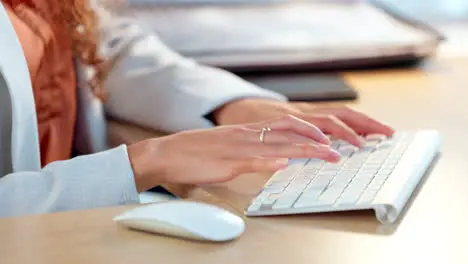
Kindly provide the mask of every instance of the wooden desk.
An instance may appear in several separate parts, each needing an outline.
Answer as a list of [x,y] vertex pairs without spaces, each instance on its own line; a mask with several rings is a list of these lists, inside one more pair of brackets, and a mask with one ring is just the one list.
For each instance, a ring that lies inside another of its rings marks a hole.
[[[466,150],[468,146],[467,134],[468,128],[468,60],[453,60],[427,64],[422,70],[348,73],[344,76],[359,90],[361,97],[354,105],[358,108],[401,129],[435,128],[441,131],[445,138],[441,156],[401,222],[391,226],[380,226],[371,213],[353,213],[255,218],[246,219],[248,227],[242,238],[232,242],[221,244],[196,243],[133,232],[119,227],[111,221],[112,217],[129,207],[110,208],[106,209],[0,220],[0,263],[183,263],[340,263],[468,263],[468,253],[466,246],[468,235],[468,166]],[[217,204],[239,214],[270,175],[246,175],[226,184],[196,188],[173,189],[181,196]],[[111,138],[115,143],[130,142],[154,135],[149,132],[132,128],[116,123],[110,123]]]

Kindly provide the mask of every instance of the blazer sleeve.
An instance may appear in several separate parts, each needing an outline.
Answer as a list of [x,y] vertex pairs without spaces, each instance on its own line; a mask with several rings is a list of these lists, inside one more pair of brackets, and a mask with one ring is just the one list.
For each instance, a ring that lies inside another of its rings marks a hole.
[[116,148],[96,154],[78,157],[70,160],[51,163],[38,172],[19,172],[6,175],[0,178],[0,217],[8,217],[71,210],[83,209],[128,204],[135,204],[139,202],[139,197],[134,182],[133,171],[130,164],[126,147],[123,145]]
[[190,129],[206,128],[214,125],[206,116],[219,107],[233,100],[245,98],[266,98],[285,101],[285,97],[279,94],[258,87],[224,70],[201,65],[172,51],[154,34],[146,31],[139,25],[130,20],[110,17],[102,20],[101,33],[101,51],[103,56],[115,62],[105,82],[105,88],[108,92],[106,111],[111,116],[141,125],[169,132],[175,132]]

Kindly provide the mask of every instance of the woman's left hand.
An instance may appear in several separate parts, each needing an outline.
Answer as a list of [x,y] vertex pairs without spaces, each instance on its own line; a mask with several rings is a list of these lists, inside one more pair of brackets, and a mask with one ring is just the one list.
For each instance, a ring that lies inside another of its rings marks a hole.
[[311,123],[320,129],[325,133],[347,141],[353,145],[360,146],[362,142],[360,135],[375,134],[382,134],[390,137],[394,132],[391,127],[364,114],[347,107],[317,107],[310,103],[298,103],[286,102],[264,99],[243,99],[226,104],[214,113],[215,121],[220,125],[249,123],[266,120],[287,114],[295,116]]

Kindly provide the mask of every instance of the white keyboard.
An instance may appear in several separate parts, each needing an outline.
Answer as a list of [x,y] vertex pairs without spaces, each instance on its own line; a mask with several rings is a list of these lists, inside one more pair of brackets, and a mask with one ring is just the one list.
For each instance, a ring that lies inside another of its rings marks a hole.
[[435,131],[405,131],[395,133],[393,137],[387,138],[380,135],[371,135],[366,138],[366,144],[359,149],[343,141],[334,141],[331,146],[343,155],[339,163],[329,163],[316,159],[293,160],[288,167],[275,173],[260,192],[252,201],[245,214],[249,216],[260,216],[358,210],[374,209],[378,220],[385,224],[394,223],[397,219],[417,185],[439,151],[442,139],[441,135]]

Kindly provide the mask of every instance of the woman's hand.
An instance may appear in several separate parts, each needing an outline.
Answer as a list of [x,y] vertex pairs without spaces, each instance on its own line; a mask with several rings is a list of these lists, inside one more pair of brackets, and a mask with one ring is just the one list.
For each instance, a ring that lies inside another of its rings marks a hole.
[[216,122],[221,125],[255,122],[289,114],[310,122],[326,133],[338,138],[345,140],[352,144],[358,146],[362,144],[361,139],[359,135],[374,134],[383,134],[390,137],[394,132],[392,128],[364,114],[347,107],[319,107],[313,104],[304,102],[293,103],[264,99],[242,99],[227,104],[216,111],[213,116]]
[[[164,137],[143,141],[129,147],[129,156],[135,172],[137,187],[140,192],[165,183],[200,184],[214,183],[228,181],[241,174],[253,172],[273,172],[287,166],[289,158],[317,158],[332,162],[339,162],[339,154],[330,148],[328,139],[316,126],[292,116],[287,116],[268,121],[244,125],[234,125],[179,133]],[[259,141],[262,128],[271,128],[271,131],[265,133],[264,142]]]

